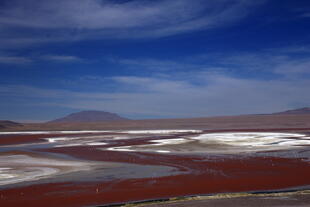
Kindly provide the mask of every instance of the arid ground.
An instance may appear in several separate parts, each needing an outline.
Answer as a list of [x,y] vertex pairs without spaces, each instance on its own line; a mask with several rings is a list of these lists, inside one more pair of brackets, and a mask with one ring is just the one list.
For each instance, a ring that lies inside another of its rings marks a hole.
[[[108,123],[76,124],[30,124],[0,131],[0,206],[102,206],[160,200],[167,201],[163,203],[144,203],[135,205],[158,206],[231,206],[230,204],[241,206],[258,206],[258,201],[267,206],[307,206],[310,202],[309,196],[310,174],[310,115],[263,116],[265,115],[252,116],[226,117],[170,120],[127,121]],[[278,194],[273,192],[285,192]]]

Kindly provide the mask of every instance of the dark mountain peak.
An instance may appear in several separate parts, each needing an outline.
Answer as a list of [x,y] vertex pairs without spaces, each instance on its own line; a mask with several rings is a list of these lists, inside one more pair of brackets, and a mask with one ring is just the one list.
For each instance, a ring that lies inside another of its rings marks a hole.
[[22,126],[22,124],[15,122],[7,120],[0,120],[0,129],[3,129],[13,127]]
[[284,111],[282,112],[275,113],[273,114],[280,115],[286,115],[293,114],[291,115],[296,114],[310,114],[310,107],[306,107],[302,108],[296,109]]
[[70,122],[97,122],[108,121],[112,121],[129,120],[126,118],[124,118],[115,113],[106,112],[102,111],[89,110],[87,111],[83,111],[75,113],[70,114],[67,116],[49,122],[51,123]]

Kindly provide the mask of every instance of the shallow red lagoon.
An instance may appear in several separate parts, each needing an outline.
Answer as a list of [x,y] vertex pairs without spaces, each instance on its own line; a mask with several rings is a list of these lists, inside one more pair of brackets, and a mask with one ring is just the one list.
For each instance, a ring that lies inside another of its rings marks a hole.
[[[42,172],[52,173],[41,177],[38,171],[39,176],[34,179],[0,186],[0,206],[92,206],[171,197],[224,192],[259,191],[306,187],[310,184],[310,171],[308,139],[307,135],[293,137],[288,134],[278,142],[270,138],[274,134],[265,134],[267,142],[256,146],[243,141],[240,146],[233,143],[227,147],[221,139],[217,144],[212,139],[212,146],[209,139],[199,142],[191,138],[206,134],[208,132],[183,132],[181,133],[156,134],[151,133],[131,134],[123,133],[109,134],[101,133],[96,135],[84,134],[84,138],[64,140],[48,143],[43,138],[62,137],[58,135],[45,136],[38,138],[37,134],[35,140],[39,139],[44,144],[34,147],[30,145],[3,146],[0,156],[9,156],[17,165],[21,165],[18,159],[33,159],[29,165],[36,170],[41,167],[49,169],[51,164],[45,162],[49,160],[54,163],[52,167],[58,170],[57,172],[46,170]],[[12,164],[11,168],[23,176],[23,170]],[[154,144],[153,140],[166,140],[168,144]],[[233,148],[235,152],[225,153],[225,148]],[[82,135],[75,134],[66,137],[82,137]],[[30,156],[28,157],[13,157],[17,154]],[[9,177],[10,170],[5,171],[4,167],[0,166]],[[261,143],[262,137],[254,137],[259,140],[255,143]],[[200,145],[205,146],[206,151],[202,151]],[[245,149],[245,152],[240,152],[240,147]],[[60,147],[66,143],[68,147]],[[269,147],[264,150],[268,143]],[[14,135],[17,140],[18,135]],[[217,151],[208,150],[209,148]],[[250,136],[245,134],[241,136]],[[88,143],[97,143],[92,145]]]

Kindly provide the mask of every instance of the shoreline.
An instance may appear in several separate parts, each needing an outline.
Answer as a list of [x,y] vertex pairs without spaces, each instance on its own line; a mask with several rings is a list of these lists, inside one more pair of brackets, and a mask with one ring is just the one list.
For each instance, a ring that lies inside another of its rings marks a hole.
[[231,199],[235,198],[256,197],[279,197],[283,196],[302,195],[308,195],[310,199],[310,186],[307,186],[307,188],[301,189],[299,187],[291,189],[268,190],[264,191],[251,191],[247,192],[217,193],[194,195],[182,196],[178,197],[164,198],[154,199],[141,201],[137,201],[124,203],[119,203],[103,205],[97,205],[92,207],[118,207],[116,206],[123,207],[142,207],[151,205],[156,204],[162,205],[163,204],[170,204],[179,202],[194,201],[200,201],[216,199]]

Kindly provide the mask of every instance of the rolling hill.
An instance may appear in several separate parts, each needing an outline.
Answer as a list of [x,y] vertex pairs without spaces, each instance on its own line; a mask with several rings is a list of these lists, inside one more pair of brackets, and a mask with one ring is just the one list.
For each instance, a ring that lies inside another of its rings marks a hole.
[[126,118],[124,118],[120,116],[117,114],[108,112],[100,111],[80,111],[82,112],[73,113],[61,118],[50,121],[48,122],[51,123],[74,123],[78,122],[80,123],[89,122],[97,122],[112,121],[116,121],[129,120]]
[[22,124],[11,121],[5,120],[0,120],[0,129],[5,129],[15,127],[22,126]]
[[301,108],[297,109],[289,110],[281,112],[273,113],[275,115],[299,115],[306,114],[310,114],[310,107],[304,107],[306,108]]

